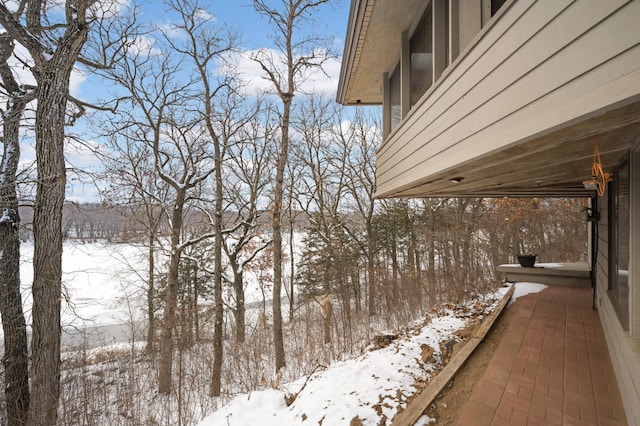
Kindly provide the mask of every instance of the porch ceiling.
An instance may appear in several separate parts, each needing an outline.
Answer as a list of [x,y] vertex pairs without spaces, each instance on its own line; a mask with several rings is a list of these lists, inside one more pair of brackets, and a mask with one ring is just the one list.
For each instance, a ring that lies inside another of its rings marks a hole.
[[397,60],[400,49],[400,39],[399,34],[409,29],[416,17],[420,15],[425,6],[423,0],[352,0],[342,65],[337,97],[339,103],[346,105],[367,104],[381,104],[383,100],[382,89],[382,74],[390,70]]
[[[607,113],[567,127],[556,129],[545,135],[526,141],[522,141],[498,152],[491,152],[438,174],[429,175],[389,192],[380,192],[376,195],[380,198],[405,196],[412,197],[482,197],[517,196],[592,196],[594,191],[585,189],[582,182],[591,178],[591,168],[593,160],[595,137],[597,139],[604,171],[611,174],[623,162],[628,152],[640,138],[640,101]],[[459,184],[451,181],[455,178],[462,178]]]

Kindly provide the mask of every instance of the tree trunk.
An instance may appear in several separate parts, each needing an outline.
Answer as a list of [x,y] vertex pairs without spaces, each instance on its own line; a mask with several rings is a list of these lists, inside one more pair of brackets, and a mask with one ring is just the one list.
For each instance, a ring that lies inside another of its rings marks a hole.
[[[12,99],[13,105],[3,112],[3,134],[4,150],[0,167],[0,292],[0,310],[4,335],[4,353],[2,360],[4,367],[5,396],[8,425],[24,425],[27,418],[29,403],[28,362],[28,347],[25,322],[20,289],[20,250],[18,201],[16,187],[16,177],[20,154],[20,138],[19,132],[20,120],[27,102],[20,99]],[[5,87],[17,86],[4,57],[0,65],[4,81],[7,71],[12,81],[5,82]],[[13,49],[1,52],[8,57]],[[3,37],[2,42],[9,40]]]
[[198,304],[198,289],[197,291],[198,283],[198,267],[197,263],[193,262],[192,267],[193,277],[192,275],[191,290],[189,297],[190,326],[190,330],[191,346],[192,346],[194,342],[197,342],[197,335],[193,333],[197,330]]
[[234,270],[234,281],[233,285],[235,293],[236,305],[234,313],[235,325],[235,339],[236,343],[245,343],[245,304],[243,276],[243,270]]
[[32,342],[32,395],[29,413],[29,424],[43,425],[56,423],[60,388],[60,339],[61,333],[60,312],[61,308],[62,212],[65,196],[66,174],[64,155],[64,121],[69,79],[58,75],[58,70],[49,68],[42,73],[36,116],[36,160],[38,173],[33,224],[34,242],[34,255],[33,264],[34,268],[32,322],[33,333]]
[[394,234],[392,238],[388,243],[390,244],[390,251],[392,267],[391,289],[391,293],[390,306],[393,307],[397,306],[398,291],[399,281],[399,273],[400,275],[399,267],[397,250],[396,243],[397,239],[397,235]]
[[0,309],[4,334],[4,344],[5,350],[2,359],[4,367],[5,397],[9,425],[25,425],[29,403],[28,364],[28,350],[25,321],[20,291],[19,265],[20,259],[20,244],[18,230],[19,219],[16,208],[10,215],[14,217],[9,221],[0,223],[0,252],[4,253],[0,261],[0,290],[2,294],[0,301]]
[[294,238],[295,216],[290,207],[289,212],[290,223],[289,221],[290,228],[289,231],[290,272],[289,289],[290,298],[289,303],[289,321],[292,322],[294,318],[294,303],[295,299],[294,290],[295,264],[295,255]]
[[155,287],[155,256],[154,237],[154,233],[150,231],[148,242],[148,278],[147,299],[148,323],[146,349],[146,354],[152,354],[154,351],[155,329],[155,316],[154,309]]
[[184,270],[184,277],[181,277],[181,286],[185,286],[180,293],[181,307],[180,324],[181,333],[180,336],[180,348],[183,349],[189,348],[193,346],[193,318],[194,314],[193,307],[193,300],[192,296],[193,292],[193,287],[192,287],[194,280],[191,275],[192,269],[187,266]]
[[370,317],[376,315],[376,305],[375,296],[376,292],[375,285],[375,244],[371,222],[371,220],[368,220],[367,227],[367,273],[368,293],[367,291],[368,299],[368,314]]
[[344,266],[344,262],[341,258],[340,263],[340,275],[338,278],[340,284],[342,296],[343,304],[343,314],[345,318],[346,322],[345,331],[347,334],[351,328],[351,297],[350,299],[351,294],[349,280],[349,274],[345,270]]
[[333,313],[333,309],[331,299],[326,301],[326,306],[324,314],[323,329],[323,340],[324,344],[330,344],[332,339],[331,338],[331,321]]
[[[223,188],[222,175],[222,147],[218,138],[214,136],[214,172],[215,176],[214,231],[214,317],[213,354],[212,374],[209,391],[210,396],[214,397],[220,396],[221,390],[223,355],[223,334],[224,308],[222,294],[222,246],[223,242],[222,231]],[[210,134],[215,136],[215,131],[210,126]],[[212,117],[210,110],[206,117]],[[208,108],[211,102],[207,102]]]
[[172,383],[173,351],[174,350],[173,331],[176,324],[176,313],[179,278],[180,251],[178,249],[180,241],[183,216],[183,210],[185,197],[184,190],[180,189],[176,189],[176,200],[172,214],[171,225],[171,251],[166,292],[165,297],[164,316],[162,324],[162,334],[160,354],[159,373],[159,386],[158,391],[162,394],[170,394]]
[[362,299],[361,301],[362,293],[361,276],[358,269],[354,269],[351,273],[351,279],[353,287],[356,314],[360,314],[362,310]]
[[327,344],[331,342],[331,316],[332,312],[331,297],[331,290],[329,282],[330,280],[330,268],[335,265],[330,265],[329,261],[325,261],[324,269],[323,274],[323,286],[325,294],[328,298],[324,307],[323,337],[323,343]]
[[288,138],[291,103],[292,97],[283,97],[282,132],[281,147],[278,157],[276,172],[276,182],[274,194],[274,203],[272,211],[272,221],[273,243],[274,250],[273,257],[274,268],[272,305],[273,309],[275,361],[275,370],[277,372],[286,365],[285,357],[283,333],[283,325],[281,307],[282,265],[283,250],[282,243],[282,229],[281,224],[283,193],[283,184],[284,174],[288,153]]
[[427,277],[429,292],[429,302],[432,307],[435,303],[436,295],[436,265],[435,248],[435,215],[433,211],[433,207],[430,207],[429,232],[427,237],[428,247],[428,252]]
[[195,267],[194,287],[194,293],[193,297],[194,301],[194,329],[195,341],[200,343],[200,335],[199,310],[198,299],[200,294],[199,283],[197,279],[198,271],[199,269],[197,263]]

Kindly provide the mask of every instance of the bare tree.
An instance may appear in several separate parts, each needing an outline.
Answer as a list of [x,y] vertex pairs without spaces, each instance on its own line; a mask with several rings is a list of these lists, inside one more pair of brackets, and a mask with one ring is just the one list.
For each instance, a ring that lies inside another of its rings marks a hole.
[[294,316],[296,303],[295,296],[295,285],[297,250],[295,239],[296,232],[300,226],[300,220],[307,214],[303,207],[307,204],[299,197],[300,193],[299,183],[304,173],[304,164],[294,159],[287,161],[285,173],[286,184],[285,182],[286,194],[284,194],[286,202],[286,216],[288,223],[288,255],[290,276],[288,282],[288,287],[284,287],[289,303],[289,322],[294,321]]
[[280,121],[281,137],[278,149],[275,182],[271,212],[271,221],[273,237],[274,261],[273,303],[275,362],[275,370],[278,371],[286,365],[284,348],[281,304],[283,247],[282,240],[282,217],[284,186],[284,174],[289,151],[289,131],[291,116],[292,101],[309,69],[321,67],[331,56],[329,50],[321,49],[324,40],[309,34],[300,35],[296,32],[304,25],[311,23],[315,10],[331,0],[280,0],[279,5],[273,6],[267,0],[253,0],[254,9],[260,14],[268,18],[273,27],[273,41],[279,53],[266,49],[258,50],[252,57],[261,67],[281,102]]
[[[25,47],[30,57],[26,64],[37,84],[37,104],[35,116],[35,146],[38,178],[36,185],[35,208],[33,224],[35,245],[34,256],[33,309],[31,371],[31,398],[28,417],[29,424],[55,424],[57,417],[57,409],[60,385],[60,334],[62,227],[62,210],[65,196],[66,174],[64,155],[65,124],[74,122],[84,112],[86,105],[70,97],[69,91],[71,72],[77,63],[92,67],[104,67],[117,56],[121,43],[115,42],[105,32],[100,38],[100,56],[90,60],[80,55],[89,37],[91,28],[101,29],[104,22],[113,21],[114,14],[108,8],[95,0],[65,1],[62,14],[58,6],[42,0],[25,0],[13,5],[16,10],[10,10],[7,2],[0,4],[0,23],[11,37]],[[116,35],[126,41],[126,32]],[[76,106],[69,109],[70,101]]]
[[200,4],[198,0],[170,0],[167,5],[181,18],[175,27],[187,37],[183,42],[165,33],[166,41],[174,51],[189,59],[195,75],[194,82],[197,86],[198,98],[201,102],[199,109],[203,127],[213,151],[214,201],[213,216],[214,258],[214,350],[212,368],[212,378],[210,386],[210,396],[216,396],[220,394],[223,351],[223,314],[222,283],[223,191],[222,168],[228,141],[233,139],[235,133],[242,127],[242,123],[234,122],[235,116],[226,113],[235,110],[239,98],[233,95],[234,75],[228,70],[217,74],[217,78],[212,77],[214,68],[219,66],[218,61],[223,61],[226,54],[231,52],[235,47],[237,37],[233,33],[217,27],[213,18]]
[[0,22],[10,34],[28,49],[38,71],[34,73],[39,86],[36,116],[36,152],[38,175],[34,221],[34,233],[35,245],[34,258],[32,359],[33,363],[32,401],[29,413],[30,424],[48,424],[57,418],[57,407],[59,392],[61,266],[62,242],[61,224],[66,178],[64,155],[64,129],[70,74],[88,34],[87,13],[88,2],[81,2],[74,14],[69,4],[66,12],[67,20],[62,38],[58,43],[59,48],[51,52],[50,47],[42,42],[47,39],[42,21],[43,3],[31,0],[28,5],[25,25],[19,21],[19,17],[11,13],[4,4],[0,6]]
[[259,206],[262,197],[265,197],[265,192],[271,176],[268,170],[271,164],[269,146],[274,135],[274,127],[270,108],[263,108],[260,102],[255,102],[242,116],[249,120],[233,120],[243,124],[237,140],[230,147],[230,154],[225,169],[226,173],[224,182],[229,220],[234,226],[234,231],[225,235],[224,249],[228,259],[231,276],[224,275],[225,280],[229,282],[233,288],[235,305],[233,309],[235,324],[235,339],[237,343],[245,343],[245,322],[244,273],[248,264],[271,243],[270,239],[261,237],[259,220],[261,213]]
[[[156,255],[159,236],[166,210],[167,193],[169,189],[157,176],[150,147],[143,143],[136,143],[137,135],[133,129],[126,127],[122,129],[113,121],[106,121],[107,125],[113,129],[105,129],[105,134],[110,135],[109,152],[104,156],[106,178],[112,183],[102,194],[104,201],[113,206],[120,206],[119,211],[133,222],[141,225],[145,232],[148,265],[146,278],[142,277],[146,284],[146,299],[147,321],[146,354],[151,354],[155,351],[156,317]],[[123,138],[132,143],[122,143]],[[117,129],[114,134],[113,128]]]
[[[324,305],[325,316],[324,321],[324,342],[328,344],[331,340],[331,303],[330,294],[336,290],[342,290],[345,277],[341,273],[335,274],[342,266],[338,233],[341,231],[341,222],[340,211],[342,199],[346,191],[345,172],[346,151],[335,145],[331,129],[335,122],[335,109],[332,101],[318,96],[309,96],[299,106],[296,116],[295,125],[297,132],[301,135],[302,141],[296,148],[295,155],[308,171],[308,176],[300,182],[306,189],[306,196],[309,200],[307,211],[310,217],[314,238],[319,237],[322,247],[322,259],[319,274],[322,285],[322,291],[327,299]],[[347,295],[346,300],[347,307],[349,302]]]
[[[232,75],[213,72],[218,63],[234,46],[235,37],[232,33],[218,31],[212,18],[196,1],[176,0],[167,3],[167,7],[178,14],[180,20],[171,31],[180,33],[184,36],[176,38],[164,32],[153,49],[162,50],[162,56],[132,48],[127,62],[122,64],[112,77],[125,88],[134,107],[128,126],[137,127],[138,139],[149,146],[157,174],[172,190],[172,204],[167,216],[170,224],[168,276],[164,307],[159,372],[159,391],[166,394],[171,390],[173,355],[173,330],[176,318],[177,296],[180,288],[179,271],[181,254],[186,247],[209,238],[214,238],[214,296],[215,300],[214,349],[214,371],[222,365],[222,327],[223,315],[221,275],[222,207],[221,171],[225,148],[219,123],[224,117],[218,116],[216,102],[224,102],[232,91]],[[205,200],[198,201],[202,187],[210,176],[214,178],[213,214],[210,219],[213,230],[189,237],[182,234],[185,210],[190,203],[207,214]],[[214,393],[219,392],[219,384],[212,386]]]
[[[367,261],[367,309],[370,316],[374,315],[376,311],[376,286],[375,267],[376,245],[373,221],[375,210],[375,193],[376,189],[375,166],[375,152],[380,142],[380,127],[379,118],[367,113],[363,109],[359,109],[349,121],[347,126],[342,125],[344,120],[341,116],[339,120],[340,125],[335,127],[336,138],[348,153],[349,160],[345,164],[347,171],[347,190],[351,200],[348,211],[354,211],[358,218],[355,223],[347,224],[345,220],[345,229],[356,241]],[[362,232],[356,231],[362,226]]]
[[[191,190],[199,185],[213,173],[214,169],[205,165],[212,160],[207,148],[207,141],[196,127],[200,127],[197,122],[180,124],[173,122],[171,127],[156,134],[153,140],[153,154],[157,172],[161,179],[173,189],[173,201],[170,214],[170,254],[162,330],[159,372],[159,393],[169,393],[171,389],[173,360],[173,330],[176,325],[176,311],[179,286],[179,270],[181,254],[186,245],[195,244],[196,240],[183,241],[182,232],[185,205],[189,200]],[[198,240],[208,237],[210,235],[201,235]]]
[[126,61],[122,61],[113,71],[111,78],[125,90],[132,108],[125,110],[117,122],[121,122],[120,128],[115,131],[131,143],[144,144],[152,161],[155,173],[170,189],[167,217],[170,231],[169,242],[169,266],[167,284],[165,292],[164,315],[162,330],[159,372],[159,391],[164,394],[171,391],[173,358],[173,339],[179,282],[179,265],[181,252],[184,248],[182,233],[184,207],[188,200],[190,190],[200,184],[213,172],[213,168],[199,169],[204,162],[212,160],[207,146],[207,142],[196,119],[185,113],[187,103],[191,100],[190,81],[183,82],[176,79],[180,69],[179,62],[170,55],[155,56],[132,49]]
[[17,189],[17,176],[20,153],[20,123],[28,103],[32,101],[36,95],[33,87],[19,85],[8,63],[14,52],[14,41],[8,33],[2,33],[0,37],[0,69],[1,93],[7,100],[6,107],[0,110],[0,114],[3,119],[2,132],[3,150],[0,165],[0,254],[0,310],[4,334],[4,347],[5,353],[2,359],[5,371],[5,398],[7,405],[7,417],[10,425],[21,425],[26,423],[29,404],[28,357],[26,326],[20,290],[20,247],[19,230],[20,222]]

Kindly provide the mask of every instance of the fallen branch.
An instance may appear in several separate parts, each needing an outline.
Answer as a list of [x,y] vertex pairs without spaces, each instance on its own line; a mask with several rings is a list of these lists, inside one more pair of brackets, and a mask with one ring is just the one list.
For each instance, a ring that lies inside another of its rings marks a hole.
[[307,377],[303,385],[298,392],[297,392],[293,394],[285,395],[285,401],[287,406],[290,406],[297,398],[299,394],[303,391],[311,377],[316,371],[320,368],[326,369],[326,366],[321,365],[317,365],[313,370]]

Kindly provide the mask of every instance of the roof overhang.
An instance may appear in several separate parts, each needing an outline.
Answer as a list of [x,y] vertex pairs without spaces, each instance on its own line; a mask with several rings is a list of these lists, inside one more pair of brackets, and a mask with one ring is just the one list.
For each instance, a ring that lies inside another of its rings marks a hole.
[[[605,173],[614,173],[632,149],[640,144],[640,72],[637,60],[640,44],[637,32],[628,30],[628,23],[640,16],[638,2],[629,1],[621,6],[602,2],[601,8],[591,9],[580,3],[550,11],[538,1],[511,1],[496,20],[486,26],[388,137],[378,152],[378,198],[401,197],[593,196],[596,192],[582,183],[591,177],[596,139]],[[338,102],[347,105],[370,105],[383,103],[383,73],[390,72],[398,61],[402,31],[410,32],[426,6],[425,0],[352,0],[337,98]],[[527,38],[518,26],[519,21],[540,29]],[[569,25],[572,19],[593,25],[588,32]],[[601,45],[596,61],[591,49]],[[523,61],[521,57],[538,58],[538,62]],[[559,67],[565,72],[548,72]]]
[[398,60],[401,39],[399,35],[404,31],[408,31],[414,23],[416,17],[421,15],[426,6],[424,0],[352,0],[337,95],[337,102],[346,105],[373,105],[382,104],[383,99],[382,88],[382,74],[391,70]]
[[594,148],[597,140],[603,170],[612,175],[627,158],[629,151],[640,144],[640,100],[634,103],[619,108],[549,132],[514,145],[510,148],[487,154],[402,187],[397,187],[390,191],[380,191],[375,195],[379,198],[407,197],[590,197],[595,195],[594,188],[586,188],[583,182],[591,179],[592,166],[594,159]]

